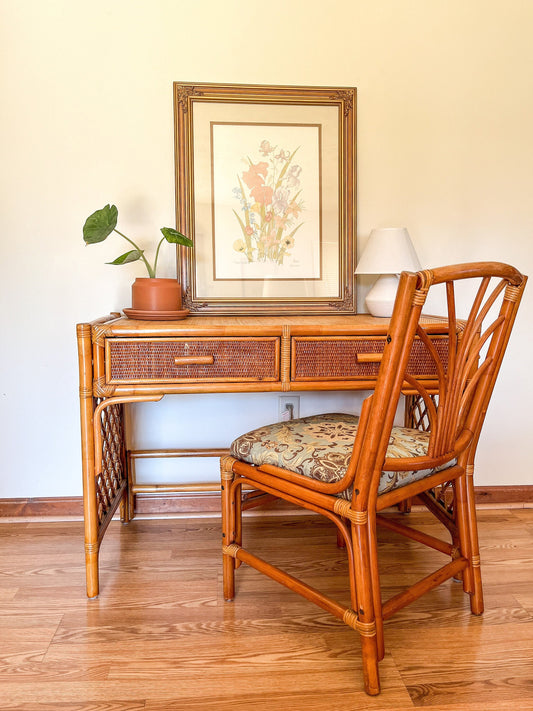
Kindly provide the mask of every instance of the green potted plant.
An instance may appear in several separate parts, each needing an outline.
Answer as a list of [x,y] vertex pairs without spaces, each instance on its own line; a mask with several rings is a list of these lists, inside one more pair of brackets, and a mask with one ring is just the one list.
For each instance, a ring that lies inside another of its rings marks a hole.
[[181,285],[177,279],[161,278],[156,277],[157,264],[161,245],[165,241],[187,247],[193,247],[193,241],[173,228],[165,227],[161,228],[162,237],[157,245],[153,265],[149,262],[144,253],[132,240],[116,228],[118,217],[118,210],[116,206],[108,204],[103,208],[96,211],[87,218],[83,228],[83,238],[86,244],[95,244],[103,241],[114,231],[132,245],[133,249],[121,255],[108,264],[121,265],[141,260],[145,264],[148,274],[148,278],[138,277],[132,286],[132,309],[124,309],[125,313],[138,317],[154,318],[158,316],[182,317],[188,313],[182,310],[182,300]]

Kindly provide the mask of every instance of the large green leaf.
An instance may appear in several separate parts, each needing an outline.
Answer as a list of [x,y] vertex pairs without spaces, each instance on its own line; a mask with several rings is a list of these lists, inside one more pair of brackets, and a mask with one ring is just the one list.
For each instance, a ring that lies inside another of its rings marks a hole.
[[118,218],[118,208],[114,205],[107,205],[103,208],[96,211],[86,219],[83,229],[83,239],[88,244],[92,244],[104,241],[111,232],[115,229]]
[[193,241],[181,233],[171,228],[165,227],[160,229],[165,238],[169,243],[179,244],[184,246],[191,247],[193,246]]
[[132,250],[117,257],[114,261],[107,263],[108,264],[116,265],[120,265],[136,261],[142,258],[143,251],[137,250]]

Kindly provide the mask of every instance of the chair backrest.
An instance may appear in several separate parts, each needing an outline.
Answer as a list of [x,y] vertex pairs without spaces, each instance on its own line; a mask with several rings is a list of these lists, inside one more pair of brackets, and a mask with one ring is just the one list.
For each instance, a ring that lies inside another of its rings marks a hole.
[[[357,494],[357,508],[366,508],[369,498],[376,498],[382,468],[410,469],[432,469],[459,457],[465,465],[472,460],[490,399],[527,279],[513,267],[500,263],[483,262],[456,265],[402,275],[374,393],[364,404],[356,446],[354,490]],[[416,458],[385,460],[388,443],[402,389],[410,389],[423,399],[429,422],[429,441],[427,454]],[[429,290],[437,284],[445,284],[448,349],[437,349],[420,318]],[[406,372],[410,353],[415,337],[423,343],[437,375],[429,391],[422,381]],[[473,282],[474,293],[464,319],[457,318],[456,282]]]

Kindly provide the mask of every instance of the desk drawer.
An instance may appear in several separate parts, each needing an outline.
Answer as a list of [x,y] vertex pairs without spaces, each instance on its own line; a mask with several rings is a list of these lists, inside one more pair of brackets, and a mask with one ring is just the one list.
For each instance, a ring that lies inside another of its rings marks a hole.
[[[385,343],[385,336],[369,337],[329,337],[296,337],[292,338],[291,357],[291,381],[351,380],[376,378],[380,363],[357,363],[356,358],[358,353],[382,353]],[[412,376],[432,378],[436,376],[435,368],[425,344],[416,339],[413,346],[407,370]],[[432,340],[443,361],[447,363],[448,340],[446,336],[434,336]]]
[[215,382],[252,381],[279,381],[280,339],[276,337],[250,338],[242,338],[148,339],[106,338],[106,383],[182,382],[199,381]]

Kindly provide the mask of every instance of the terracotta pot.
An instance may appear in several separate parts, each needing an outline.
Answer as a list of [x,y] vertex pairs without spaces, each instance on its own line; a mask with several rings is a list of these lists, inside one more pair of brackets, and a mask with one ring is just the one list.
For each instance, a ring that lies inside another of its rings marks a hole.
[[137,278],[132,286],[132,308],[141,311],[178,311],[182,309],[182,296],[181,285],[176,279],[166,278]]

